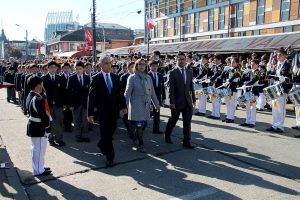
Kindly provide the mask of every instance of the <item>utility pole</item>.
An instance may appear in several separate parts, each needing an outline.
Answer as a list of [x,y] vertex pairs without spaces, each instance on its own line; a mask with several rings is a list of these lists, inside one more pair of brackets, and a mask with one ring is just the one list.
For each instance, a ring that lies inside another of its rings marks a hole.
[[28,60],[28,31],[26,28],[26,51],[25,49],[26,55],[26,60]]
[[228,36],[226,37],[230,37],[231,22],[231,0],[229,0],[228,3]]
[[93,61],[95,65],[97,61],[96,48],[96,0],[93,0],[93,5],[92,20],[92,27],[93,43]]
[[[147,10],[150,9],[150,8],[147,9],[147,0],[144,0],[144,9],[145,7],[144,13],[145,11],[144,16],[144,44],[147,44],[148,43],[147,39],[148,41],[148,32],[146,23],[148,22],[146,22],[147,18]],[[150,13],[149,16],[150,18]]]

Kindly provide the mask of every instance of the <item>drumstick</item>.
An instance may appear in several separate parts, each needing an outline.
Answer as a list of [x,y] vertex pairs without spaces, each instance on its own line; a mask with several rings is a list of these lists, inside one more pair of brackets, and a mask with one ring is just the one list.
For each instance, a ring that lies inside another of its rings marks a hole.
[[237,90],[241,90],[245,88],[250,88],[256,86],[264,86],[264,84],[256,84],[258,85],[245,86],[244,88],[242,87],[237,88]]

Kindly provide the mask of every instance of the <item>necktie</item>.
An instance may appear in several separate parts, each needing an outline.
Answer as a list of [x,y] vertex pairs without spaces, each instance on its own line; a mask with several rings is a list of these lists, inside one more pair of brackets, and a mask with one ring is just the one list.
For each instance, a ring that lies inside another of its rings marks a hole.
[[157,75],[154,71],[154,80],[156,87],[157,85]]
[[81,75],[80,77],[79,75],[79,80],[81,88],[83,86],[82,79]]
[[182,77],[185,85],[185,77],[184,68],[182,68],[181,71]]
[[52,82],[56,81],[55,80],[55,78],[53,74],[52,76]]
[[106,82],[108,89],[109,93],[111,94],[112,87],[108,74],[106,74]]

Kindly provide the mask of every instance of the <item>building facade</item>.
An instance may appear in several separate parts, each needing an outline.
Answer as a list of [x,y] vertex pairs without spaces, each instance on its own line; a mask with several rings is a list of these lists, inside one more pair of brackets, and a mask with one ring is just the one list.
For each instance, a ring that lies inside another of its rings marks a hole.
[[167,43],[183,41],[188,41],[204,39],[232,37],[244,36],[261,35],[300,31],[300,7],[299,0],[145,0],[146,10],[147,15],[151,17],[157,24],[151,32],[151,43]]
[[64,12],[49,12],[47,15],[45,23],[44,40],[46,42],[50,39],[56,36],[53,35],[53,34],[58,31],[71,31],[76,30],[80,28],[79,23],[73,21],[73,15],[72,11],[66,11]]
[[[134,36],[133,30],[127,28],[117,24],[105,23],[99,23],[96,27],[96,49],[101,52],[107,49],[119,48],[129,46],[133,44]],[[93,47],[86,47],[85,36],[84,28],[74,31],[56,35],[56,37],[49,40],[47,44],[47,55],[52,56],[59,53],[66,52],[70,52],[87,50],[91,50]],[[89,24],[86,24],[87,29],[92,33],[92,29]]]

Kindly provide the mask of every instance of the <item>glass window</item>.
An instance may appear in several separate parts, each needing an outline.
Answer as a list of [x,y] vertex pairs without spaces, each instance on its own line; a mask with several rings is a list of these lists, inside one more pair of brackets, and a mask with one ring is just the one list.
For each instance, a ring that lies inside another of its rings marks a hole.
[[163,20],[164,26],[163,34],[165,38],[166,37],[168,36],[168,20],[165,19]]
[[289,20],[290,6],[290,0],[282,0],[281,3],[282,1],[281,6],[281,21],[287,21]]
[[220,7],[219,10],[219,30],[225,29],[224,28],[224,19],[225,21],[224,16],[224,12],[225,8],[224,7]]
[[210,9],[209,12],[209,30],[212,31],[214,30],[214,9]]
[[160,0],[156,0],[156,17],[160,17],[160,8],[159,3],[160,5]]
[[244,3],[240,3],[238,4],[237,15],[237,27],[242,27],[243,25],[243,17]]
[[264,22],[264,16],[265,4],[265,0],[258,0],[258,4],[257,15],[257,24],[263,24]]
[[210,39],[211,38],[216,38],[216,35],[211,35]]
[[165,4],[161,7],[163,7],[165,6],[165,15],[169,15],[170,13],[169,14],[170,8],[170,0],[165,0]]
[[197,7],[197,0],[193,0],[192,5],[192,9],[196,9]]
[[186,34],[190,33],[190,23],[191,15],[188,15],[184,18],[186,19],[185,24],[185,32]]
[[284,32],[292,32],[292,26],[287,26],[285,27],[284,28]]
[[195,33],[199,32],[199,19],[200,13],[195,13],[194,22],[194,31]]
[[217,0],[207,0],[207,5],[210,5],[218,3],[217,2]]
[[259,30],[253,30],[253,35],[259,35]]
[[180,0],[176,0],[176,13],[179,13],[180,11],[180,9],[181,5]]
[[178,35],[178,19],[176,16],[174,19],[174,35]]

